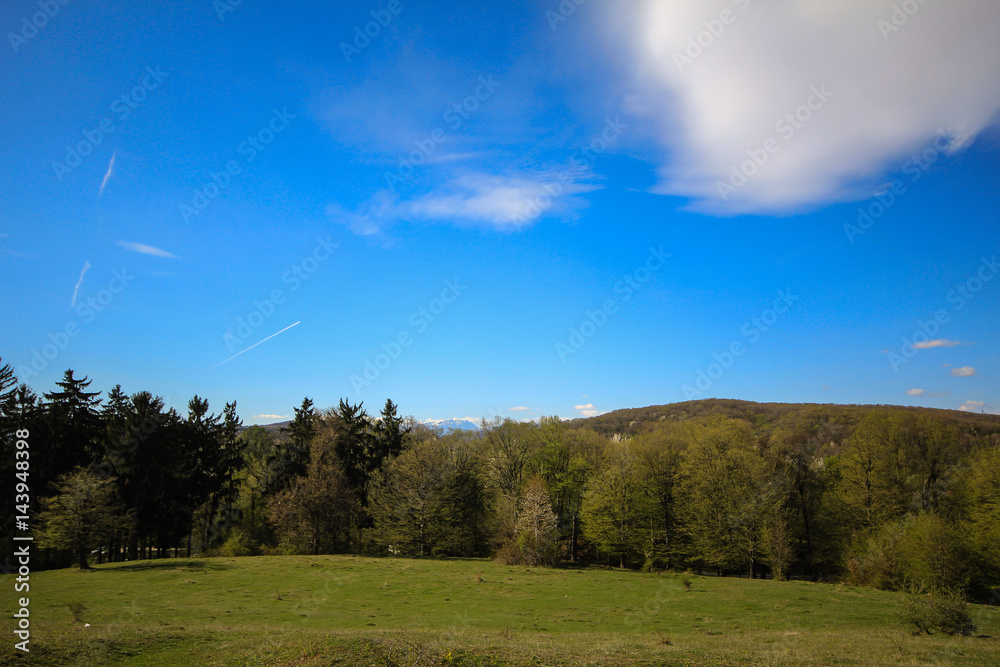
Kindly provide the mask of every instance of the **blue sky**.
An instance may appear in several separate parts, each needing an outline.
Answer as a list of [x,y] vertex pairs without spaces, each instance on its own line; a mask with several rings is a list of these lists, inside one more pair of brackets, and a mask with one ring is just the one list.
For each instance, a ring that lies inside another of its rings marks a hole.
[[197,392],[217,411],[233,399],[247,424],[285,419],[305,395],[326,408],[343,396],[377,410],[388,396],[417,419],[461,417],[569,417],[712,396],[762,401],[901,404],[1000,413],[1000,277],[998,271],[1000,48],[994,36],[1000,9],[994,2],[915,3],[716,0],[693,2],[309,2],[107,2],[10,1],[2,4],[0,186],[0,353],[36,391],[48,391],[68,367],[91,378],[98,389],[152,390],[180,409]]

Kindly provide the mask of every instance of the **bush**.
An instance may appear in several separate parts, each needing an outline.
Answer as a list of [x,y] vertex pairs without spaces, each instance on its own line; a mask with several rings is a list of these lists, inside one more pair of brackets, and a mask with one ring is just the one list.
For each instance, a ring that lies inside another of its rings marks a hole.
[[961,593],[950,592],[925,593],[918,591],[909,596],[906,607],[902,614],[903,621],[910,627],[914,634],[931,634],[936,631],[946,634],[967,636],[973,634],[977,628],[969,613],[965,596]]
[[244,529],[239,528],[234,530],[224,544],[217,551],[217,555],[225,557],[239,557],[257,555],[259,550],[259,546],[249,535]]
[[84,602],[80,600],[74,600],[66,603],[66,605],[72,614],[74,622],[79,622],[87,608]]
[[968,583],[968,573],[955,529],[951,528],[944,519],[934,513],[923,513],[916,515],[909,515],[884,525],[871,535],[856,537],[847,563],[848,583],[888,590],[903,590],[907,584],[919,586],[927,589],[944,591],[965,588]]

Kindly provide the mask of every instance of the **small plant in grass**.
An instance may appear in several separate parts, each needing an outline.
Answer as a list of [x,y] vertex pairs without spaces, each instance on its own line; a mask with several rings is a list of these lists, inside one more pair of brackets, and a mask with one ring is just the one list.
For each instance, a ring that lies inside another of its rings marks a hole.
[[80,622],[82,615],[86,610],[87,608],[84,602],[80,600],[75,600],[65,603],[72,614],[74,622]]
[[476,575],[474,580],[478,583],[482,583],[484,581],[483,578],[483,574],[482,570],[479,570]]
[[959,592],[937,592],[925,593],[921,588],[910,593],[905,609],[901,614],[902,619],[911,629],[914,634],[931,634],[936,631],[949,635],[969,636],[975,632],[977,628],[969,613],[965,596]]
[[280,589],[276,589],[276,600],[282,600],[282,595],[281,597]]
[[671,646],[672,642],[666,634],[659,630],[655,630],[654,633],[658,644],[666,646]]
[[693,581],[689,573],[685,572],[681,577],[681,582],[686,592],[691,592],[692,590]]

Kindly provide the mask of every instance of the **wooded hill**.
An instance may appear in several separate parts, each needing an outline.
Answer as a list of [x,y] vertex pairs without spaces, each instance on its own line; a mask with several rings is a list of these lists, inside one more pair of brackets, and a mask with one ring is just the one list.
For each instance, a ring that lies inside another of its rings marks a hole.
[[589,428],[606,437],[621,436],[630,437],[649,429],[651,424],[667,421],[682,422],[713,417],[720,417],[745,420],[757,430],[769,431],[812,432],[816,441],[837,449],[853,428],[867,415],[876,412],[915,417],[921,415],[942,425],[978,437],[1000,434],[1000,415],[910,406],[796,403],[761,403],[732,399],[703,399],[669,404],[615,410],[598,416],[567,420],[568,426]]

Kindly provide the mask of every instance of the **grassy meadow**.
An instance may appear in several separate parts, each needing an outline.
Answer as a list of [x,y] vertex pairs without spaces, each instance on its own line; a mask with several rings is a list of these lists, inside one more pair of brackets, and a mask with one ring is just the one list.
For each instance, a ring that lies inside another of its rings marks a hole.
[[[913,636],[898,617],[906,599],[898,594],[838,585],[690,576],[687,591],[683,575],[597,569],[532,569],[502,566],[486,560],[421,560],[333,556],[173,559],[104,565],[85,572],[69,569],[31,575],[32,650],[27,659],[14,650],[9,632],[0,658],[4,664],[143,665],[671,665],[759,664],[870,665],[1000,664],[1000,610],[976,604],[971,612],[979,627],[976,637]],[[81,600],[87,608],[76,622],[67,604]],[[14,611],[12,595],[5,595],[3,614],[9,620]],[[2,586],[12,592],[12,575],[5,575]]]

